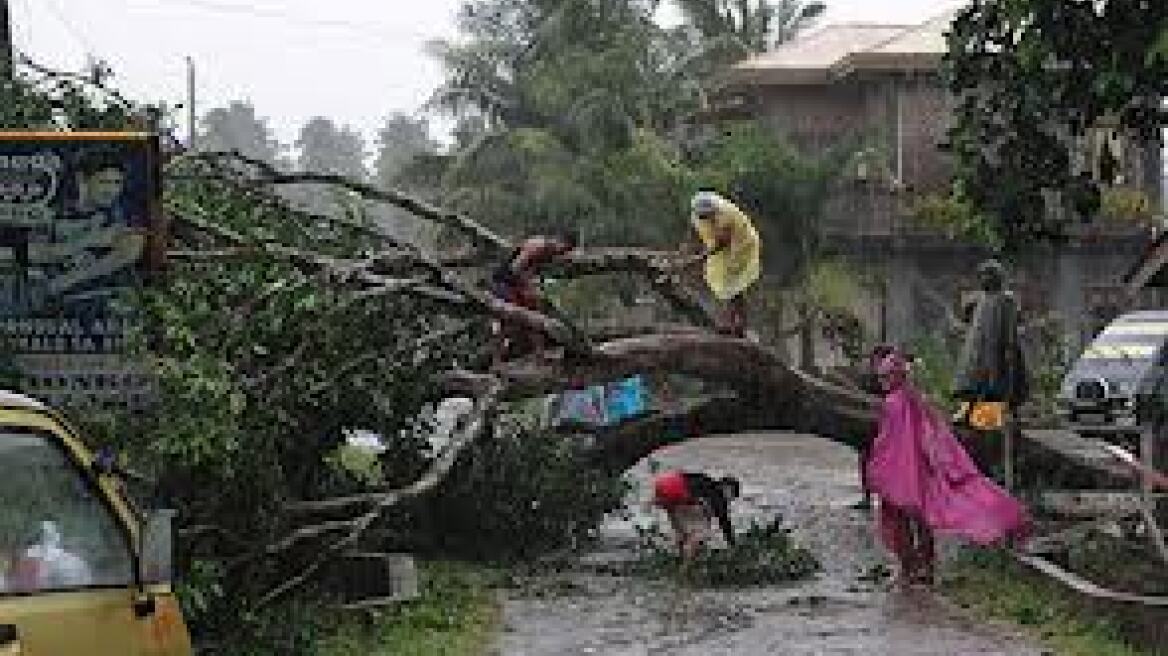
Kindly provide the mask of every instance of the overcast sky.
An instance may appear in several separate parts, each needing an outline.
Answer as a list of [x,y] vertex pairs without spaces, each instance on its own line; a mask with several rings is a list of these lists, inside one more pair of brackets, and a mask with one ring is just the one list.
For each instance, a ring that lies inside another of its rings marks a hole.
[[[252,101],[260,115],[268,117],[280,140],[291,143],[300,124],[318,114],[360,129],[370,141],[383,116],[393,111],[415,112],[442,78],[440,69],[423,51],[428,40],[454,35],[453,16],[460,0],[10,0],[15,46],[48,66],[79,69],[89,53],[108,62],[119,76],[122,88],[139,99],[183,102],[186,92],[186,55],[195,60],[199,112],[240,98]],[[953,5],[954,0],[828,0],[827,22],[915,23],[923,21]]]

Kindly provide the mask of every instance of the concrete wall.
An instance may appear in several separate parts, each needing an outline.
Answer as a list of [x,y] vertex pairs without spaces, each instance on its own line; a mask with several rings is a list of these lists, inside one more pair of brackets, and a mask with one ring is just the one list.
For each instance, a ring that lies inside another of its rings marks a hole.
[[[882,244],[856,240],[834,242],[833,254],[850,262],[859,270],[878,273],[886,283],[886,293],[873,292],[856,311],[865,322],[871,337],[904,344],[929,335],[946,335],[945,305],[957,312],[963,294],[977,290],[976,266],[989,255],[983,250],[954,241],[912,242],[889,240]],[[1035,248],[1008,265],[1011,287],[1018,297],[1026,321],[1056,312],[1063,321],[1065,342],[1076,352],[1103,326],[1121,312],[1138,307],[1159,307],[1165,300],[1162,293],[1150,292],[1130,308],[1124,304],[1121,279],[1145,245],[1138,238],[1056,247]]]
[[945,137],[950,114],[948,97],[935,75],[913,77],[883,76],[843,80],[830,85],[776,86],[758,88],[754,92],[758,119],[808,153],[821,152],[851,140],[864,140],[867,145],[877,145],[886,153],[889,170],[902,173],[902,181],[916,188],[930,188],[947,180],[950,174],[950,163],[937,147]]

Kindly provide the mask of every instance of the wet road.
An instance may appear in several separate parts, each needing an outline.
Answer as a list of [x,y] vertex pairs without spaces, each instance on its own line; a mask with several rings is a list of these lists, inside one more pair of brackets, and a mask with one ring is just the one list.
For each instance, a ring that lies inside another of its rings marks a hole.
[[[872,536],[868,514],[848,507],[859,499],[855,454],[847,448],[819,438],[787,434],[755,434],[693,440],[656,454],[661,464],[736,476],[743,482],[743,496],[735,504],[735,526],[742,531],[753,518],[763,522],[780,513],[794,530],[795,540],[817,552],[825,570],[811,581],[746,590],[693,590],[669,582],[572,572],[543,577],[520,591],[508,592],[503,604],[504,631],[493,652],[501,656],[654,655],[703,656],[738,655],[830,656],[861,654],[869,656],[984,655],[1036,656],[1047,653],[1003,628],[974,624],[957,609],[927,592],[892,590],[887,582],[865,582],[867,572],[886,560]],[[581,562],[618,560],[632,556],[636,536],[630,521],[615,518],[604,524],[600,548]],[[649,471],[644,461],[628,473],[642,488]],[[629,501],[636,521],[648,521],[637,498]]]

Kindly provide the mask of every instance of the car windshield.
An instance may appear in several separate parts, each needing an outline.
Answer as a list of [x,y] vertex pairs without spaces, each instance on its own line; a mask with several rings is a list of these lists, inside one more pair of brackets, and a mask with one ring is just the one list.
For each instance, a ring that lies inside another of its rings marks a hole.
[[1154,360],[1168,336],[1163,328],[1163,324],[1127,323],[1119,323],[1110,326],[1097,336],[1084,352],[1082,357],[1086,360],[1136,361]]
[[132,560],[127,538],[96,491],[60,445],[42,434],[0,430],[0,465],[5,473],[0,479],[0,594],[64,590],[97,586],[123,586],[132,582]]

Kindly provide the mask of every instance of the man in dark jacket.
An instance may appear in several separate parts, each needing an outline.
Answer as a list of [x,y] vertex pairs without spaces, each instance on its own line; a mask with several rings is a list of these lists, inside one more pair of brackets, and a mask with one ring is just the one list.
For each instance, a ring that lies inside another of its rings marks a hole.
[[978,266],[978,280],[983,293],[974,310],[969,329],[960,355],[954,387],[954,396],[964,401],[1006,402],[1012,410],[1020,407],[1029,397],[1029,379],[1019,339],[1019,311],[1017,302],[1012,292],[1006,289],[1005,270],[997,260],[989,260]]

